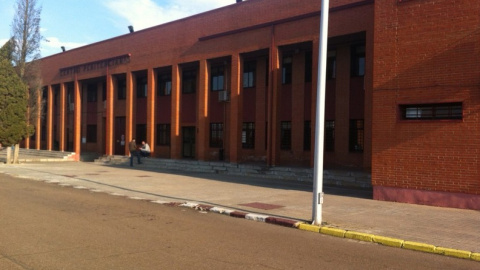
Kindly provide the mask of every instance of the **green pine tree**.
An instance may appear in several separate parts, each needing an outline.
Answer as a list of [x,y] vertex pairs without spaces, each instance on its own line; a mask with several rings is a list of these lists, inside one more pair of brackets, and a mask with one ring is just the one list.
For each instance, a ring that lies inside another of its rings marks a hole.
[[0,143],[4,146],[10,146],[18,143],[28,135],[32,131],[26,120],[27,106],[28,102],[27,95],[27,87],[20,78],[16,72],[12,64],[11,57],[12,50],[11,41],[8,41],[0,50]]

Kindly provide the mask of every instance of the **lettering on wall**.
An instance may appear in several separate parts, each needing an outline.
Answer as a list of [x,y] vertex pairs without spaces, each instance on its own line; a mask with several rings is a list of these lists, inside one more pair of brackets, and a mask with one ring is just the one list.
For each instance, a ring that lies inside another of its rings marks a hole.
[[63,68],[60,68],[59,73],[60,71],[60,76],[64,76],[74,74],[102,69],[109,67],[127,64],[130,62],[130,58],[131,54],[126,54],[124,55],[118,56],[87,63],[77,65]]

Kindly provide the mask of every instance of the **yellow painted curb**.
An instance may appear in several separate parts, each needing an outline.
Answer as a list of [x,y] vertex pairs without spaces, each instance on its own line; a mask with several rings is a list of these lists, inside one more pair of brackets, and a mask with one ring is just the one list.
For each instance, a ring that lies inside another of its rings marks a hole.
[[433,245],[415,242],[407,241],[405,241],[403,245],[403,248],[406,249],[419,251],[431,253],[434,253],[436,247]]
[[319,233],[320,231],[320,227],[318,226],[307,224],[303,223],[305,224],[299,224],[298,228],[301,230],[309,231]]
[[381,244],[387,246],[395,247],[400,248],[403,246],[404,240],[387,237],[380,236],[374,235],[373,239],[373,242]]
[[345,236],[346,231],[341,229],[332,228],[326,227],[321,227],[320,229],[320,233],[333,236],[344,238]]
[[357,232],[353,231],[347,231],[345,234],[345,238],[358,240],[368,242],[372,242],[372,239],[374,235],[370,234]]
[[472,253],[471,255],[471,259],[476,261],[480,261],[480,253]]
[[459,250],[455,249],[439,247],[436,247],[435,252],[436,254],[440,254],[444,255],[449,256],[466,259],[470,259],[472,253],[468,251]]

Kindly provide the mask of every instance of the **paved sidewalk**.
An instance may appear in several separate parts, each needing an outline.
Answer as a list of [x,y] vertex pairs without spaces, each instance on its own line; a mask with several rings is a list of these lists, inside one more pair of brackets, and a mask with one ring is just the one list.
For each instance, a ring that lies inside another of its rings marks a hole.
[[[134,164],[135,168],[104,166],[91,163],[73,162],[71,163],[52,163],[9,165],[0,165],[0,178],[2,173],[24,178],[29,178],[81,189],[86,188],[94,192],[105,192],[115,195],[127,196],[132,198],[168,202],[189,202],[213,205],[235,210],[303,221],[310,221],[312,214],[312,184],[281,181],[259,178],[225,175],[194,173],[183,174],[177,171],[143,171],[141,165]],[[377,201],[371,200],[368,192],[326,188],[323,209],[323,221],[330,227],[429,244],[440,247],[480,253],[480,211],[444,208]]]

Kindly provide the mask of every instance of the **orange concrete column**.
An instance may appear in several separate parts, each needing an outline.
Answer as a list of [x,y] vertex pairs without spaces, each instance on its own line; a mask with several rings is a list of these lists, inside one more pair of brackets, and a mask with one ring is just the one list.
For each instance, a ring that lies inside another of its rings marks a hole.
[[274,33],[272,29],[272,44],[270,48],[270,71],[269,76],[268,111],[267,146],[267,163],[269,166],[273,166],[277,165],[279,157],[279,140],[278,123],[279,98],[278,87],[280,78],[279,77],[279,51],[277,46],[275,46]]
[[51,85],[49,85],[47,89],[48,93],[47,100],[47,114],[46,118],[47,122],[47,150],[51,151],[53,147],[52,143],[53,141],[53,93],[53,89]]
[[155,149],[155,144],[156,144],[154,140],[155,136],[155,107],[156,93],[155,88],[156,90],[156,85],[155,70],[151,68],[147,70],[148,76],[148,82],[147,105],[147,132],[146,139],[151,149],[152,155]]
[[128,142],[132,141],[133,135],[133,75],[131,72],[127,72],[126,75],[126,130],[125,139],[126,137],[125,150],[126,155],[129,155]]
[[81,129],[82,121],[81,116],[82,108],[81,93],[80,84],[77,78],[75,78],[74,85],[74,118],[73,116],[74,134],[73,139],[74,139],[73,143],[74,147],[73,148],[76,155],[76,161],[80,160],[81,148]]
[[197,98],[197,106],[198,110],[197,115],[197,136],[196,151],[198,160],[207,160],[208,142],[208,116],[209,84],[209,64],[207,60],[200,60],[199,75],[199,84]]
[[239,155],[241,146],[241,133],[242,129],[241,110],[240,82],[241,68],[241,60],[239,54],[233,54],[231,57],[231,69],[230,90],[230,111],[229,140],[229,159],[230,163],[238,163],[239,159]]
[[60,104],[59,115],[59,145],[59,150],[61,151],[65,151],[65,139],[66,133],[65,135],[66,127],[66,88],[64,83],[60,83],[60,99],[59,106]]
[[171,103],[172,101],[171,112],[171,159],[181,159],[181,145],[180,122],[180,96],[181,70],[178,64],[174,64],[172,67],[172,82]]
[[105,142],[105,152],[107,156],[113,155],[114,137],[114,99],[114,88],[113,84],[112,77],[107,70],[106,83],[106,109],[105,118],[106,116],[105,123],[106,127],[103,127],[106,129]]
[[35,138],[36,142],[35,148],[38,150],[42,149],[41,148],[41,119],[42,107],[42,103],[43,89],[39,89],[37,92],[37,107],[36,126],[36,134]]

